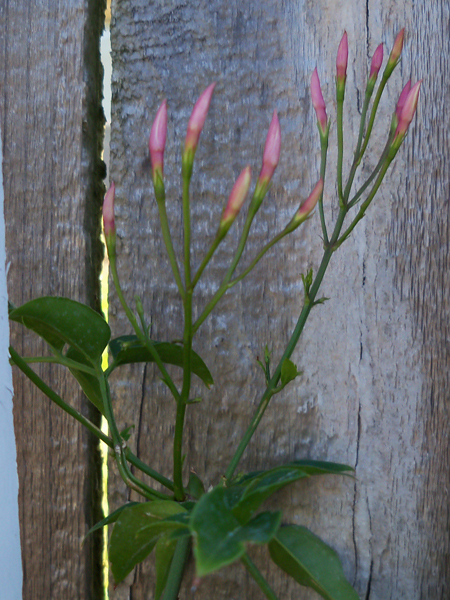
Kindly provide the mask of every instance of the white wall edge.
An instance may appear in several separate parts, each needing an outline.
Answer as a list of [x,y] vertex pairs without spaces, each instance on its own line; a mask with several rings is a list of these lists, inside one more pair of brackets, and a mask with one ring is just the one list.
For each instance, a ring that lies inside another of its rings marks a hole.
[[8,600],[21,600],[23,578],[21,556],[18,501],[18,480],[16,448],[13,419],[13,394],[12,371],[9,362],[9,330],[7,297],[5,232],[3,175],[2,171],[3,157],[0,130],[0,457],[0,528],[2,539],[0,546],[0,583],[1,597]]

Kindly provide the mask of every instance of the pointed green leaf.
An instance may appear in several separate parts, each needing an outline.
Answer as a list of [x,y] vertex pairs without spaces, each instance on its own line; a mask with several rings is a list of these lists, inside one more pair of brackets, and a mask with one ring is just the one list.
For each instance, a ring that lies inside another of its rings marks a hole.
[[300,584],[311,588],[327,600],[360,600],[357,594],[345,577],[340,560],[336,552],[310,531],[304,527],[295,525],[282,526],[276,535],[269,543],[269,549],[272,560],[283,570],[290,575]]
[[146,503],[141,503],[123,512],[117,520],[112,533],[110,541],[109,556],[114,580],[118,583],[124,579],[133,568],[150,554],[161,535],[177,529],[184,526],[168,517],[187,511],[177,503],[172,501],[155,501]]
[[116,522],[120,514],[125,510],[135,505],[140,504],[137,502],[130,502],[123,505],[111,513],[106,517],[97,523],[89,530],[84,539],[86,539],[90,534],[99,529],[105,526]]
[[189,477],[189,481],[188,485],[186,489],[187,493],[193,498],[197,500],[205,493],[205,491],[203,483],[196,473],[193,471],[191,471]]
[[[93,403],[100,412],[104,415],[104,408],[100,385],[98,378],[83,371],[71,368],[69,370],[78,382],[87,398]],[[84,365],[91,366],[91,362],[79,351],[71,347],[70,347],[66,353],[66,357],[71,359]]]
[[245,552],[245,542],[261,543],[266,543],[275,535],[280,523],[281,513],[262,513],[242,527],[231,510],[235,500],[234,494],[228,488],[218,487],[207,494],[203,495],[192,512],[190,523],[190,527],[195,540],[194,551],[196,562],[196,571],[198,576],[202,577],[238,560]]
[[[138,362],[154,362],[152,355],[142,342],[134,335],[117,337],[110,342],[110,349],[114,359],[113,368],[126,364]],[[181,367],[183,366],[183,347],[177,344],[165,342],[153,342],[155,348],[163,363],[170,364]],[[214,382],[211,374],[205,363],[198,354],[192,351],[191,364],[191,370],[196,375],[204,382],[207,387],[211,386]]]
[[102,316],[86,305],[66,298],[58,297],[43,297],[31,301],[11,311],[9,316],[11,320],[19,322],[39,335],[55,349],[61,351],[65,344],[67,344],[84,355],[92,364],[97,365],[101,358],[102,353],[110,338],[110,328]]
[[247,485],[244,492],[239,501],[233,509],[233,513],[241,523],[245,523],[257,509],[261,506],[264,501],[274,493],[289,484],[299,479],[309,477],[302,469],[295,467],[290,467],[286,466],[271,470],[264,473],[259,477],[252,479]]
[[136,425],[132,424],[120,431],[120,436],[126,441],[128,441],[130,438]]
[[345,475],[349,476],[349,472],[354,472],[354,468],[349,465],[325,461],[305,460],[294,460],[286,466],[296,466],[300,468],[310,476],[328,474]]
[[156,545],[155,552],[156,579],[155,592],[155,600],[159,600],[166,586],[172,561],[177,544],[177,540],[172,539],[168,536],[163,535],[159,539]]
[[285,359],[282,364],[281,373],[281,383],[283,387],[287,385],[290,381],[294,380],[298,376],[302,373],[298,371],[296,366],[290,359]]

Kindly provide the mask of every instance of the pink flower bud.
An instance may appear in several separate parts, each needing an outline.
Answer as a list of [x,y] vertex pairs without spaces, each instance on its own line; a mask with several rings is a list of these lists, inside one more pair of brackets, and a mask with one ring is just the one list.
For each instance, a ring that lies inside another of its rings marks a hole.
[[376,81],[379,72],[383,61],[383,44],[380,44],[377,48],[374,54],[372,59],[370,72],[369,76],[369,80]]
[[348,57],[348,42],[347,33],[345,30],[343,36],[339,45],[336,62],[337,75],[337,79],[339,83],[343,83],[345,81],[347,69]]
[[241,173],[235,183],[231,192],[228,202],[221,218],[220,227],[226,226],[230,226],[238,214],[246,198],[251,182],[251,171],[250,166],[247,166]]
[[309,196],[305,201],[299,208],[290,222],[287,226],[285,230],[286,233],[290,233],[294,230],[307,219],[316,205],[323,192],[323,179],[320,179]]
[[400,120],[401,113],[407,98],[411,89],[411,81],[410,79],[404,87],[401,93],[396,106],[396,115],[398,120]]
[[321,89],[320,82],[318,75],[317,66],[312,75],[310,88],[312,101],[314,109],[315,110],[319,126],[323,135],[326,131],[327,127],[327,119],[326,108]]
[[402,51],[404,39],[404,34],[405,30],[404,28],[398,33],[388,60],[388,66],[392,68],[396,65],[400,57]]
[[274,110],[272,119],[271,121],[266,139],[263,157],[262,168],[259,177],[259,182],[267,184],[269,183],[278,164],[280,154],[281,140],[281,133],[280,126],[276,110]]
[[156,173],[158,171],[162,179],[163,173],[164,152],[166,143],[167,127],[167,101],[164,99],[158,110],[152,126],[149,141],[149,148],[151,160],[153,179]]
[[407,96],[400,114],[398,123],[395,135],[395,138],[402,138],[404,137],[416,111],[420,89],[422,80],[414,85],[410,90]]
[[321,178],[317,183],[310,195],[300,207],[296,214],[296,218],[303,222],[309,215],[315,207],[319,199],[323,192],[323,179]]
[[112,182],[109,189],[106,194],[104,199],[102,211],[103,216],[104,232],[106,239],[110,238],[111,236],[115,236],[115,227],[114,208],[115,190],[115,186],[114,182]]
[[185,143],[185,152],[190,150],[195,152],[204,123],[208,112],[211,99],[216,83],[213,83],[205,89],[197,101],[194,107],[189,120],[188,125]]

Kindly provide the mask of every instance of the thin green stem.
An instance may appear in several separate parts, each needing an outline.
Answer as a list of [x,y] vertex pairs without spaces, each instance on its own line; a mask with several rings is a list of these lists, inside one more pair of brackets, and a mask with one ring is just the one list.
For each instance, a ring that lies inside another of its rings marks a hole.
[[116,424],[112,408],[109,386],[106,378],[100,367],[97,373],[100,385],[102,395],[105,414],[113,440],[114,446],[114,453],[119,472],[123,480],[129,487],[148,499],[169,499],[168,495],[154,490],[146,484],[133,475],[128,466],[125,454],[126,447],[126,443],[121,437]]
[[191,382],[191,362],[192,340],[192,292],[188,287],[184,304],[184,314],[185,320],[183,342],[183,381],[181,395],[177,403],[177,408],[174,439],[174,447],[173,451],[174,457],[174,475],[173,473],[175,498],[178,500],[183,500],[185,495],[182,480],[182,467],[183,463],[182,452],[182,447],[184,423],[187,403],[189,397]]
[[[325,135],[320,134],[321,144],[321,155],[320,176],[325,184],[326,163],[327,159],[328,139],[328,134],[329,126]],[[323,205],[323,191],[319,199],[319,212],[322,230],[324,245],[328,245],[329,242],[327,229],[325,219]]]
[[152,356],[172,394],[177,401],[179,399],[180,395],[171,377],[170,376],[153,344],[146,333],[141,331],[140,327],[134,314],[128,305],[123,294],[119,281],[115,257],[110,258],[110,264],[111,272],[115,288],[120,302],[138,338],[146,347]]
[[191,290],[193,290],[198,282],[204,270],[211,259],[215,251],[223,239],[223,235],[222,237],[217,234],[214,240],[197,271],[191,284]]
[[269,382],[257,408],[256,412],[239,445],[235,453],[225,474],[225,478],[228,480],[232,477],[237,466],[246,448],[258,426],[273,395],[280,378],[282,365],[285,360],[290,358],[297,344],[315,300],[317,294],[332,255],[335,249],[334,246],[339,236],[347,211],[346,207],[341,207],[330,243],[325,249],[322,260],[301,312],[294,330],[283,354],[270,381]]
[[157,202],[163,238],[171,266],[178,289],[183,300],[184,298],[185,292],[182,281],[175,252],[173,246],[168,220],[165,201],[165,192],[163,192],[161,196],[157,194]]
[[[92,433],[109,447],[114,450],[114,441],[109,437],[90,421],[75,409],[68,404],[55,392],[30,368],[22,357],[20,357],[13,347],[10,347],[10,353],[13,363],[52,401]],[[169,489],[173,491],[173,483],[168,479],[161,475],[156,471],[152,469],[138,458],[127,448],[125,452],[127,460],[137,468],[157,481]]]
[[390,148],[392,142],[393,136],[391,135],[388,140],[386,144],[382,154],[375,168],[367,180],[363,185],[348,203],[348,209],[352,208],[359,200],[362,195],[367,189],[371,184],[378,174],[383,165],[387,158]]
[[86,365],[73,360],[67,358],[61,355],[51,357],[22,357],[23,361],[28,364],[41,363],[45,363],[58,364],[80,371],[85,372],[96,377],[96,373],[94,369]]
[[256,566],[250,558],[248,554],[246,553],[241,557],[241,561],[249,573],[253,578],[260,588],[266,597],[270,600],[278,600],[277,596],[269,585],[264,577]]
[[182,537],[177,543],[177,544],[170,568],[164,595],[162,600],[176,600],[179,596],[179,592],[181,585],[185,567],[189,555],[190,547],[190,537]]
[[382,77],[379,87],[376,94],[374,102],[372,108],[368,125],[363,145],[358,158],[356,166],[359,165],[363,157],[367,147],[373,127],[380,100],[383,92],[391,73],[387,75],[385,70]]
[[9,350],[14,366],[15,365],[52,401],[85,427],[99,439],[111,448],[114,448],[113,440],[103,433],[99,428],[66,402],[43,381],[28,365],[22,357],[10,345]]
[[378,176],[374,185],[367,199],[362,203],[360,208],[356,216],[352,222],[342,235],[339,240],[336,241],[335,246],[336,249],[347,239],[357,224],[364,216],[367,209],[372,201],[378,190],[390,164],[391,160],[386,160],[386,161]]
[[190,176],[183,176],[183,213],[184,235],[184,260],[185,282],[186,292],[191,286],[191,266],[190,257],[191,247],[190,249],[191,241],[191,230],[190,207],[190,198],[189,196]]
[[366,92],[360,122],[359,134],[357,144],[354,155],[354,159],[351,168],[349,176],[344,192],[344,202],[347,203],[356,172],[358,164],[360,151],[363,137],[366,118],[368,107],[370,102],[371,94],[367,90]]
[[337,138],[338,146],[337,169],[337,180],[339,200],[339,205],[340,207],[344,206],[343,185],[342,180],[343,182],[343,109],[344,95],[337,93]]

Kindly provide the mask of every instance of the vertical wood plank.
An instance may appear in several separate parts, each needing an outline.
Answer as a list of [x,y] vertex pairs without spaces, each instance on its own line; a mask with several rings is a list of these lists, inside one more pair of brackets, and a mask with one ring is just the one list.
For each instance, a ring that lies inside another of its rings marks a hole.
[[[102,252],[99,241],[99,212],[101,203],[103,166],[100,158],[103,122],[101,109],[102,71],[99,56],[99,40],[103,24],[104,0],[93,0],[62,3],[57,0],[7,1],[0,6],[0,30],[2,34],[0,49],[1,79],[0,108],[3,144],[7,259],[9,263],[9,298],[17,306],[40,295],[62,295],[85,302],[98,309],[98,276]],[[100,516],[100,462],[97,444],[77,424],[55,407],[16,372],[14,376],[15,403],[14,410],[18,454],[20,523],[24,581],[23,600],[102,598],[101,537],[89,539],[81,548],[81,542],[88,529]],[[74,381],[55,367],[37,369],[42,377],[79,410],[98,422],[99,416],[90,409]],[[42,345],[22,328],[13,327],[11,342],[22,355],[42,355]]]
[[[442,2],[301,1],[157,2],[123,0],[113,4],[112,37],[113,59],[112,176],[117,183],[120,272],[127,299],[141,295],[155,339],[180,338],[181,308],[165,257],[152,190],[147,145],[151,122],[162,99],[168,98],[170,119],[166,157],[167,204],[177,253],[182,249],[179,173],[180,146],[193,102],[212,80],[218,82],[197,158],[192,194],[193,258],[198,265],[215,231],[224,202],[238,173],[249,162],[256,178],[265,135],[274,106],[278,109],[282,130],[282,156],[273,186],[256,223],[248,246],[247,260],[282,227],[318,178],[319,145],[309,93],[310,72],[318,66],[335,138],[334,68],[336,48],[345,27],[349,33],[350,55],[346,99],[345,144],[348,165],[359,125],[358,116],[369,60],[381,40],[389,53],[397,32],[405,25],[407,33],[403,62],[392,79],[359,181],[369,174],[384,143],[392,109],[407,78],[425,78],[418,116],[376,202],[357,231],[334,258],[321,293],[332,299],[314,311],[295,356],[305,378],[274,399],[265,423],[239,465],[244,470],[266,467],[296,458],[318,458],[354,464],[358,479],[316,479],[293,486],[280,498],[286,521],[307,525],[337,549],[348,577],[365,600],[448,598],[448,561],[449,525],[447,480],[449,420],[446,398],[448,386],[447,310],[448,270],[448,136],[443,135],[449,84],[438,74],[448,72],[448,7]],[[196,390],[205,400],[190,410],[185,441],[186,469],[193,467],[208,485],[218,483],[263,389],[263,381],[255,360],[267,342],[278,357],[292,329],[302,301],[300,274],[317,267],[322,252],[318,216],[268,257],[240,287],[225,298],[202,328],[194,347],[207,361],[217,382],[211,392]],[[115,399],[123,426],[135,423],[134,451],[169,476],[174,406],[153,368],[134,367],[117,373]],[[238,565],[205,580],[197,593],[198,598],[257,599],[261,594]],[[236,223],[196,293],[197,311],[210,298],[231,258],[241,222]],[[152,564],[149,559],[111,597],[138,600],[153,597]],[[316,596],[288,581],[260,551],[254,557],[282,597],[308,599]],[[328,221],[337,215],[332,167],[324,194]],[[112,293],[111,327],[117,335],[130,331]],[[127,492],[117,477],[111,479],[111,500],[113,507],[127,499]],[[335,164],[336,152],[331,150],[330,165]]]

